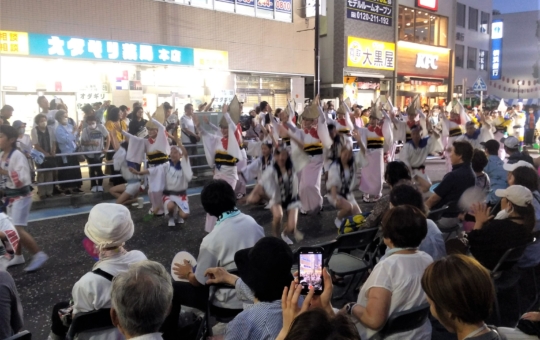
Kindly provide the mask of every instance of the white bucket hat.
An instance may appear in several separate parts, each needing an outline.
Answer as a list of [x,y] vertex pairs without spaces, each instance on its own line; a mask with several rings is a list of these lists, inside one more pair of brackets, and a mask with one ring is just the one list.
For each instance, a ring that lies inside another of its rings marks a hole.
[[93,207],[90,212],[88,220],[85,226],[85,235],[99,248],[117,247],[122,245],[133,236],[134,230],[134,225],[129,210],[123,205],[108,203],[101,203]]

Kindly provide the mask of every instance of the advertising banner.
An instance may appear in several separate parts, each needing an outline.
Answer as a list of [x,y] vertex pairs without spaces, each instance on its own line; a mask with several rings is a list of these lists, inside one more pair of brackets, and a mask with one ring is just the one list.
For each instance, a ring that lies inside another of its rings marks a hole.
[[392,26],[392,20],[393,8],[390,0],[347,0],[347,18],[368,22],[388,26]]
[[490,80],[501,80],[502,59],[502,55],[503,27],[503,20],[494,20],[492,24],[492,32],[491,49],[492,53],[490,75]]
[[395,44],[393,43],[377,41],[349,36],[348,38],[347,53],[347,66],[372,69],[389,70],[395,70]]
[[0,53],[4,54],[21,55],[28,55],[28,33],[24,32],[0,31]]

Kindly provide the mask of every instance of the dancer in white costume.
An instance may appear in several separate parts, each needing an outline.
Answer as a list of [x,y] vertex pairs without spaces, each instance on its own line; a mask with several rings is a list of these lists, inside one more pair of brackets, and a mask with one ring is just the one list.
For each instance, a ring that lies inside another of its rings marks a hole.
[[[463,127],[469,120],[470,122],[470,117],[466,114],[465,110],[459,101],[458,103],[451,111],[449,120],[445,115],[442,116],[443,124],[445,124],[448,131],[448,136],[447,147],[453,145],[453,142],[463,135]],[[445,161],[448,173],[452,171],[452,166],[449,155],[447,149],[445,149]]]
[[[267,197],[263,187],[262,176],[266,169],[273,165],[273,155],[272,157],[273,145],[270,143],[263,143],[261,146],[261,156],[252,160],[252,161],[244,170],[240,172],[240,180],[244,180],[246,182],[257,179],[257,183],[247,198],[247,204],[257,204],[267,199]],[[270,206],[266,207],[270,209]]]
[[421,133],[421,126],[414,126],[411,130],[411,140],[405,143],[399,155],[399,159],[406,164],[409,168],[413,177],[420,178],[426,181],[431,186],[431,182],[425,171],[425,162],[428,155],[432,153],[437,144],[437,139],[439,139],[439,135],[434,132],[432,135],[422,138]]
[[21,264],[25,262],[22,252],[22,246],[28,249],[33,255],[32,260],[29,265],[25,268],[25,271],[34,271],[38,269],[48,260],[48,256],[40,250],[37,244],[33,238],[25,229],[28,223],[28,218],[32,202],[32,194],[30,172],[26,156],[16,148],[18,133],[14,128],[8,125],[2,125],[0,128],[0,165],[1,185],[4,195],[3,202],[9,216],[15,226],[20,237],[20,241],[14,256],[9,263],[9,266]]
[[[223,118],[220,123],[221,135],[214,129],[207,124],[201,125],[198,119],[194,118],[197,127],[201,133],[206,158],[209,166],[214,168],[214,179],[221,179],[226,181],[234,190],[238,179],[238,175],[236,163],[242,159],[242,155],[236,133],[236,125],[231,118],[228,105],[223,105]],[[208,214],[206,215],[205,232],[211,232],[215,225],[217,218]]]
[[[327,183],[327,189],[330,194],[328,197],[329,201],[338,211],[335,221],[336,228],[340,228],[344,217],[360,214],[361,210],[358,205],[353,192],[357,186],[356,179],[356,175],[357,161],[352,151],[352,144],[343,139],[343,147],[341,148],[339,158],[330,166]],[[358,151],[357,158],[364,157],[364,152]]]
[[[160,176],[163,171],[165,174],[165,178],[164,190],[162,193],[162,199],[164,206],[165,212],[169,217],[168,226],[174,226],[178,223],[183,224],[190,212],[189,207],[187,193],[186,191],[193,175],[189,160],[187,151],[183,145],[179,142],[178,146],[172,146],[170,156],[169,162],[162,164],[157,167],[150,168],[142,171],[138,171],[132,168],[128,168],[130,172],[137,175],[146,175],[150,178],[156,175]],[[177,143],[181,140],[175,138]]]
[[361,174],[360,191],[363,191],[363,198],[364,202],[374,202],[378,200],[382,194],[384,167],[384,155],[385,149],[390,149],[392,146],[392,132],[391,121],[387,114],[381,126],[382,115],[380,109],[372,105],[373,107],[368,126],[367,127],[358,129],[359,133],[359,143],[362,143],[366,150],[367,166],[362,167]]
[[[301,214],[318,212],[322,209],[323,199],[321,193],[320,187],[323,163],[323,148],[331,148],[332,142],[328,130],[326,116],[319,104],[319,96],[317,96],[314,102],[306,108],[302,114],[302,119],[303,129],[298,129],[289,122],[287,131],[290,138],[296,138],[303,147],[304,152],[310,156],[310,161],[303,169],[300,176],[299,193],[302,204]],[[296,162],[299,155],[292,146],[292,152],[291,156]]]

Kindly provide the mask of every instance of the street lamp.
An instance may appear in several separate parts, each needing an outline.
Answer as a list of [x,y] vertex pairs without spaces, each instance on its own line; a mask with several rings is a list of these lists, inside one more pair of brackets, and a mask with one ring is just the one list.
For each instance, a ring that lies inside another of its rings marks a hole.
[[518,99],[520,99],[520,87],[523,83],[522,81],[518,81],[517,83],[518,87]]

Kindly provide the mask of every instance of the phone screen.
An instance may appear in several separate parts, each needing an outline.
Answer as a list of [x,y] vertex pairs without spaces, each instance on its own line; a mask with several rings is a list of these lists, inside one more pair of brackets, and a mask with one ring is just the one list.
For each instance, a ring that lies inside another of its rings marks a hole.
[[299,281],[302,286],[302,294],[308,294],[310,286],[314,287],[316,295],[320,295],[324,289],[323,284],[322,269],[323,271],[323,258],[322,249],[318,248],[301,248],[299,251]]

